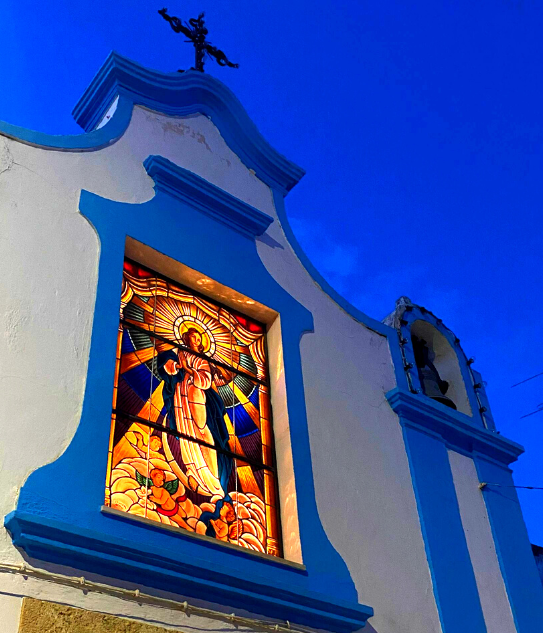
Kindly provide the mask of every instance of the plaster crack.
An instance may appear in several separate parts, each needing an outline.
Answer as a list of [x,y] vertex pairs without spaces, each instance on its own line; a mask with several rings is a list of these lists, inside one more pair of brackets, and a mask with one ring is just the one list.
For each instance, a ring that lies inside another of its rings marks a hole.
[[[48,185],[54,188],[57,192],[62,192],[61,188],[53,184],[46,178],[41,174],[33,170],[27,166],[23,164],[19,163],[12,159],[10,169],[14,165],[26,170],[35,175],[44,182]],[[0,173],[1,175],[1,168]],[[0,162],[1,165],[1,159]]]
[[6,141],[2,139],[2,143],[0,145],[0,175],[5,172],[9,171],[13,167],[14,161],[8,145]]

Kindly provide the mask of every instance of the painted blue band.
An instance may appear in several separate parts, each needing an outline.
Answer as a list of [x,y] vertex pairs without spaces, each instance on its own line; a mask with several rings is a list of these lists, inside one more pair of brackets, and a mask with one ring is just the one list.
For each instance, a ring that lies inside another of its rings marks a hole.
[[296,576],[304,573],[289,568],[284,586],[274,587],[263,578],[253,577],[249,579],[230,569],[210,568],[197,558],[188,559],[175,554],[170,550],[142,550],[140,544],[123,538],[97,539],[96,532],[57,521],[18,512],[6,516],[5,525],[13,537],[13,542],[33,558],[96,573],[106,574],[137,585],[150,586],[190,598],[222,604],[275,619],[286,620],[313,627],[348,633],[361,627],[373,613],[371,608],[332,600],[328,597],[300,590]]
[[418,509],[428,562],[443,633],[486,633],[486,627],[470,557],[461,520],[447,449],[441,440],[404,423],[403,432]]
[[[69,135],[57,136],[33,131],[0,121],[0,133],[33,145],[60,150],[95,150],[111,144],[121,136],[128,127],[134,105],[139,105],[164,114],[174,116],[186,116],[197,113],[208,116],[218,128],[226,142],[248,168],[253,169],[258,177],[269,186],[286,193],[304,176],[304,170],[290,161],[272,147],[260,133],[237,98],[222,82],[208,74],[195,71],[164,73],[146,68],[112,51],[75,107],[73,113],[76,120],[87,133],[82,135]],[[117,96],[119,104],[109,122],[99,129],[95,129]]]
[[480,482],[499,484],[499,486],[487,486],[482,490],[493,535],[498,559],[509,599],[513,616],[518,633],[540,633],[543,628],[543,589],[531,548],[518,497],[510,469],[477,455],[474,459]]
[[441,439],[449,448],[470,456],[480,454],[504,464],[508,464],[516,460],[524,451],[522,446],[504,437],[473,423],[473,419],[469,416],[434,402],[425,395],[413,394],[403,390],[396,388],[387,393],[386,397],[393,410],[400,416],[402,424],[418,428]]
[[[475,423],[471,417],[434,402],[426,396],[396,388],[385,394],[390,405],[398,416],[402,426],[422,531],[437,604],[444,633],[468,632],[484,633],[486,629],[478,592],[458,505],[447,449],[455,450],[476,460],[484,456],[487,464],[497,464],[501,470],[508,464],[516,460],[523,450],[521,446]],[[505,517],[500,515],[500,526]]]

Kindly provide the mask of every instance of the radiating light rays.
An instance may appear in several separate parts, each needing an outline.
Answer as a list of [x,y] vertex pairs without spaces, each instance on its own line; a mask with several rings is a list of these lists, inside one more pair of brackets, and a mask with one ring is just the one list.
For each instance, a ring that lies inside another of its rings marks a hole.
[[148,348],[128,353],[123,356],[121,360],[120,372],[124,373],[143,363],[146,363],[152,360],[156,354],[156,352],[152,345]]
[[242,390],[232,381],[229,385],[232,389],[238,403],[242,405],[249,415],[257,427],[260,428],[260,415],[258,410],[248,398]]
[[164,402],[162,393],[163,389],[163,384],[162,381],[152,394],[151,398],[149,399],[138,413],[137,416],[155,423],[158,419],[164,406]]

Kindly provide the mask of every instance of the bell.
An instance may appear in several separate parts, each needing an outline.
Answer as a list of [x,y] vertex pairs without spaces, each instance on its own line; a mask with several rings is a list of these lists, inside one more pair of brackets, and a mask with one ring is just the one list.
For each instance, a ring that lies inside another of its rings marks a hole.
[[455,403],[450,398],[445,395],[449,387],[449,383],[441,379],[437,370],[433,362],[435,355],[424,340],[412,335],[413,345],[416,363],[423,392],[426,396],[451,408],[457,410]]
[[457,408],[454,402],[449,397],[445,395],[449,386],[448,382],[440,379],[436,369],[432,370],[429,366],[425,366],[419,369],[419,375],[423,391],[426,396],[456,410]]

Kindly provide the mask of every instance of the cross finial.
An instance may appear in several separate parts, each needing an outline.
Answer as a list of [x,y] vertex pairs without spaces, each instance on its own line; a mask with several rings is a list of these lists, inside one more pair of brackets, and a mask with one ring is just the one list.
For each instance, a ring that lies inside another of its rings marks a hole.
[[183,33],[194,46],[195,50],[195,70],[204,72],[204,58],[206,54],[215,59],[220,66],[227,66],[238,69],[239,65],[233,63],[228,60],[224,52],[211,45],[206,39],[209,30],[205,26],[203,11],[198,17],[189,19],[188,23],[183,23],[179,18],[168,15],[166,7],[157,12],[166,20],[170,23],[172,29],[177,33]]

